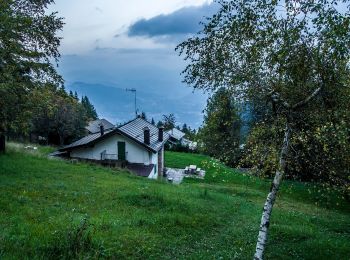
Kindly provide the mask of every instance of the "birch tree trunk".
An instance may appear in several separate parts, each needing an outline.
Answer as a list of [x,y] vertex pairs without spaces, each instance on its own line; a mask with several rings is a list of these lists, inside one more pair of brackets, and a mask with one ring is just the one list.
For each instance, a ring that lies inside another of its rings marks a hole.
[[273,206],[276,199],[277,193],[279,189],[282,178],[285,172],[286,166],[286,159],[288,155],[289,151],[289,145],[291,133],[291,129],[287,121],[285,130],[285,134],[281,150],[279,161],[279,165],[272,183],[271,188],[264,205],[260,226],[254,259],[259,260],[263,259],[263,256],[267,240],[269,224]]

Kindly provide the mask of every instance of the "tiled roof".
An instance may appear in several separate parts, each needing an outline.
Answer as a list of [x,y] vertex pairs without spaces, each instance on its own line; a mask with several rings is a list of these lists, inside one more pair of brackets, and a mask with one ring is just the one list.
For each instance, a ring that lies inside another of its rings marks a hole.
[[86,128],[91,134],[95,133],[100,132],[100,125],[102,124],[104,126],[104,130],[106,130],[114,128],[114,125],[110,122],[105,119],[96,119],[98,120],[90,121],[87,127]]
[[[77,147],[89,144],[90,143],[97,140],[101,137],[102,137],[100,133],[100,132],[97,133],[88,135],[66,146],[59,150],[68,150],[68,149]],[[105,134],[102,136],[106,136],[105,135],[112,132],[112,130],[105,131]]]
[[144,134],[143,128],[148,127],[150,130],[150,143],[149,148],[150,146],[153,150],[158,151],[162,146],[164,142],[169,138],[168,134],[164,132],[163,137],[163,142],[159,142],[158,139],[158,128],[152,124],[145,120],[141,118],[137,118],[119,127],[118,126],[118,130],[142,143],[143,143],[144,139],[143,133]]
[[[164,143],[168,140],[169,136],[165,131],[163,135],[163,142],[158,142],[158,128],[147,121],[141,118],[137,118],[125,124],[113,129],[105,131],[105,133],[102,137],[100,133],[91,134],[80,139],[76,141],[71,144],[59,149],[59,151],[71,150],[72,149],[84,146],[91,145],[97,142],[114,134],[118,133],[125,136],[130,139],[138,143],[154,153],[160,150]],[[144,135],[143,137],[145,127],[148,127],[150,130],[150,144],[148,145],[144,143]]]
[[172,129],[167,131],[168,134],[172,137],[178,140],[179,140],[185,136],[185,135],[186,134],[181,131],[175,128]]

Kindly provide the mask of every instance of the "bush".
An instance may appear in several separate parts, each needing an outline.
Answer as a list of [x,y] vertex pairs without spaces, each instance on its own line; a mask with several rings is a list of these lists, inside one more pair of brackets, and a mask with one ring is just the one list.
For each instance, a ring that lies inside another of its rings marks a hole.
[[[287,158],[287,168],[285,178],[299,181],[318,182],[341,189],[346,196],[349,196],[350,186],[350,162],[349,121],[341,120],[335,120],[333,117],[333,122],[330,120],[320,127],[317,123],[310,124],[306,127],[294,128],[291,140],[291,146],[289,158]],[[240,164],[243,167],[249,167],[255,170],[256,175],[267,177],[272,177],[277,169],[283,131],[282,123],[278,122],[276,124],[261,122],[253,128],[248,137],[247,142]]]
[[188,145],[182,145],[179,141],[178,143],[170,145],[171,144],[167,143],[165,145],[165,150],[170,151],[178,152],[191,153],[199,153],[197,152],[199,151],[190,149]]

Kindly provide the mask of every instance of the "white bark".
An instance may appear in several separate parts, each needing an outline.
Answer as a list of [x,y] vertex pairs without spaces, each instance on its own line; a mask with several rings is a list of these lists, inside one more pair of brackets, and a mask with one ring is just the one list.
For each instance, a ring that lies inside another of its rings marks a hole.
[[255,251],[254,259],[259,259],[259,260],[263,259],[264,249],[265,251],[265,246],[267,241],[268,229],[273,206],[276,199],[276,196],[280,186],[280,184],[286,168],[286,159],[288,155],[289,149],[289,143],[291,131],[289,124],[287,122],[285,130],[285,134],[280,156],[278,170],[277,170],[264,206],[261,221],[256,248],[256,253]]
[[[273,206],[286,168],[286,159],[288,155],[289,151],[289,144],[291,133],[291,129],[287,120],[285,134],[280,156],[278,170],[277,170],[264,206],[262,215],[256,248],[254,259],[259,260],[263,259],[263,256],[267,240],[269,224]],[[305,99],[299,102],[292,106],[282,99],[278,93],[272,92],[269,94],[273,102],[282,104],[285,109],[289,110],[289,113],[298,109],[305,106],[321,92],[323,85],[318,88],[314,90],[314,92]],[[290,116],[290,114],[287,115]]]
[[308,103],[320,93],[322,89],[322,87],[317,88],[310,96],[309,96],[304,100],[294,105],[292,108],[294,110],[299,108],[302,107]]

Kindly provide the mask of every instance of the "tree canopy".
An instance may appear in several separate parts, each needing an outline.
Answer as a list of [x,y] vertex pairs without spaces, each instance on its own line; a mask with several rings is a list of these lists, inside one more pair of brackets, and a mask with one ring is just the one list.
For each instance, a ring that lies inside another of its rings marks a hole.
[[[184,81],[195,88],[214,90],[224,86],[230,88],[236,98],[251,99],[258,97],[265,99],[277,93],[280,100],[284,100],[289,104],[299,106],[298,102],[306,98],[321,86],[329,88],[343,87],[348,70],[350,38],[349,28],[350,24],[348,9],[342,13],[337,9],[337,4],[343,1],[268,1],[254,0],[252,1],[218,1],[221,6],[221,10],[210,19],[198,36],[191,38],[179,45],[177,49],[189,63],[184,72]],[[281,103],[279,109],[282,109]]]
[[[319,125],[323,120],[309,121],[318,109],[324,112],[328,110],[337,111],[341,109],[343,102],[349,103],[349,93],[350,27],[350,6],[347,1],[325,0],[305,1],[293,0],[277,1],[273,0],[231,1],[217,1],[221,6],[219,12],[207,20],[202,31],[197,35],[180,44],[177,49],[189,63],[184,72],[184,82],[195,88],[214,91],[222,87],[229,89],[236,100],[260,104],[269,103],[274,114],[273,121],[280,123],[273,137],[280,146],[280,154],[273,183],[264,206],[256,250],[255,259],[262,259],[265,246],[271,213],[282,178],[290,165],[288,161],[290,154],[291,141],[297,136],[292,133],[308,133],[308,137],[317,138],[310,133],[316,134],[319,130],[310,131],[310,125]],[[332,127],[347,118],[348,108],[342,109],[342,115],[332,122],[333,117],[329,118]],[[342,139],[345,144],[350,141]]]
[[[96,110],[93,105],[90,101],[88,97],[87,96],[83,96],[81,102],[81,103],[84,108],[86,112],[87,118],[90,120],[96,120],[98,116]],[[77,100],[77,94],[76,91],[74,96]]]
[[0,123],[0,133],[22,129],[28,132],[29,128],[27,121],[30,113],[28,111],[32,105],[28,99],[28,93],[35,88],[39,88],[45,85],[62,85],[63,81],[61,76],[57,73],[53,62],[57,62],[60,55],[58,49],[60,42],[60,38],[55,34],[63,28],[63,19],[58,17],[56,13],[46,14],[46,7],[54,1],[50,0],[43,0],[39,1],[35,0],[5,0],[0,2]]
[[201,143],[202,152],[218,159],[230,166],[235,166],[238,161],[240,153],[239,149],[240,139],[240,128],[241,124],[238,112],[230,92],[224,88],[220,88],[208,101],[208,103],[205,112],[203,125],[199,133],[199,139]]
[[174,128],[176,123],[176,119],[174,114],[170,113],[169,115],[163,115],[163,119],[162,126],[163,126],[165,130],[169,130]]
[[0,4],[0,136],[8,135],[8,137],[21,138],[34,135],[57,144],[63,144],[79,137],[84,133],[84,128],[88,120],[97,118],[97,112],[87,97],[83,97],[80,103],[77,92],[66,93],[63,83],[63,78],[57,73],[56,68],[60,55],[58,49],[61,39],[57,34],[63,27],[63,18],[57,16],[57,13],[47,13],[47,7],[55,2],[52,0],[2,0]]

